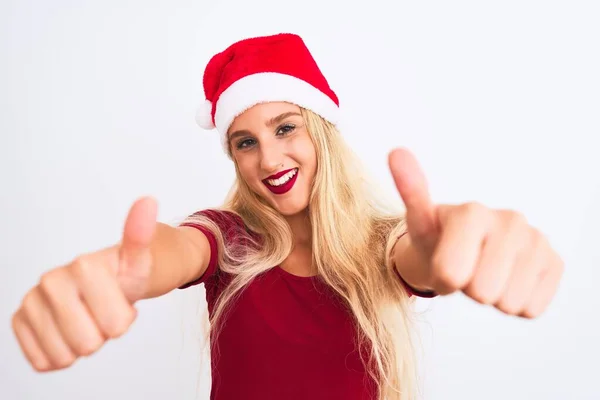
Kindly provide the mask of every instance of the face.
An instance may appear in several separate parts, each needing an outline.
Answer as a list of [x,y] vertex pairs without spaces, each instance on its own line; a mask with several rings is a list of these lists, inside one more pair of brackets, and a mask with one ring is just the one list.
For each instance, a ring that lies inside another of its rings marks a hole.
[[306,210],[317,166],[316,153],[298,106],[283,102],[258,104],[247,110],[234,120],[228,132],[229,144],[233,158],[237,165],[242,178],[256,194],[263,198],[282,214],[288,216],[298,214]]

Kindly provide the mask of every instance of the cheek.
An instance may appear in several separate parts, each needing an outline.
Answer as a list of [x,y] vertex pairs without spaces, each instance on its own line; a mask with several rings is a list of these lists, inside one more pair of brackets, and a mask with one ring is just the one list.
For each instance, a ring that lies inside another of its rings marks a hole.
[[298,139],[294,144],[294,152],[298,160],[306,169],[311,170],[316,170],[316,152],[313,144],[307,134]]
[[255,187],[257,179],[257,173],[256,168],[252,160],[246,159],[237,159],[237,163],[241,178],[246,182],[247,182],[250,187]]
[[312,181],[316,175],[317,165],[317,156],[311,144],[311,148],[304,153],[304,157],[302,161],[305,171],[308,172],[310,180]]

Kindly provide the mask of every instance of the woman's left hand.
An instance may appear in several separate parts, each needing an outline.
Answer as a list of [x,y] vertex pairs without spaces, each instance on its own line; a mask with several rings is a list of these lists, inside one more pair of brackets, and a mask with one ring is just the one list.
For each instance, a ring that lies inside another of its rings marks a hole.
[[398,149],[389,154],[389,165],[398,190],[406,206],[406,221],[411,243],[426,262],[428,282],[421,283],[440,294],[449,294],[460,290],[479,303],[492,305],[504,313],[529,318],[537,317],[545,310],[556,292],[564,267],[563,262],[540,231],[528,224],[522,213],[509,210],[495,210],[475,202],[458,205],[436,205],[430,200],[425,177],[416,160],[408,150]]

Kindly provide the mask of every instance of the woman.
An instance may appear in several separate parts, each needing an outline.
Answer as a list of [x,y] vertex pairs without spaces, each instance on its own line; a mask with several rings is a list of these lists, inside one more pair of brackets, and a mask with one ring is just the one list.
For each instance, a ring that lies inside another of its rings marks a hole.
[[206,102],[196,121],[207,130],[215,128],[221,136],[224,151],[233,161],[238,179],[223,207],[195,212],[177,228],[156,222],[156,203],[147,197],[136,202],[129,212],[121,242],[109,248],[77,257],[71,264],[47,272],[25,298],[13,319],[13,328],[24,353],[36,370],[44,371],[68,367],[80,356],[96,352],[107,339],[123,335],[135,318],[135,301],[204,283],[211,325],[212,399],[410,399],[416,396],[415,358],[412,350],[411,303],[413,296],[431,297],[460,290],[480,303],[493,305],[505,313],[531,318],[542,313],[556,290],[564,266],[543,236],[514,211],[488,209],[480,204],[434,205],[429,198],[424,176],[408,151],[397,149],[389,155],[390,170],[406,207],[405,214],[387,206],[366,179],[351,151],[347,148],[337,128],[339,101],[300,37],[289,33],[240,40],[209,60],[204,76]]

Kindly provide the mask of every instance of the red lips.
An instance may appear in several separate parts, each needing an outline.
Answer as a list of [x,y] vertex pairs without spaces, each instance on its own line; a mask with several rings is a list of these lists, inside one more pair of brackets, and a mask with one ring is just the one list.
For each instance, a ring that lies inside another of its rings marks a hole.
[[296,168],[291,168],[293,169],[289,169],[282,171],[281,171],[276,174],[270,176],[264,179],[263,182],[265,182],[270,179],[277,179],[289,172],[295,169]]
[[280,172],[271,176],[262,181],[268,189],[273,193],[277,195],[281,195],[286,193],[291,190],[295,183],[298,177],[299,171],[288,181],[282,185],[278,186],[273,186],[268,183],[267,180],[272,179],[277,179],[282,176],[291,171],[295,170],[295,168],[289,169],[285,171]]

